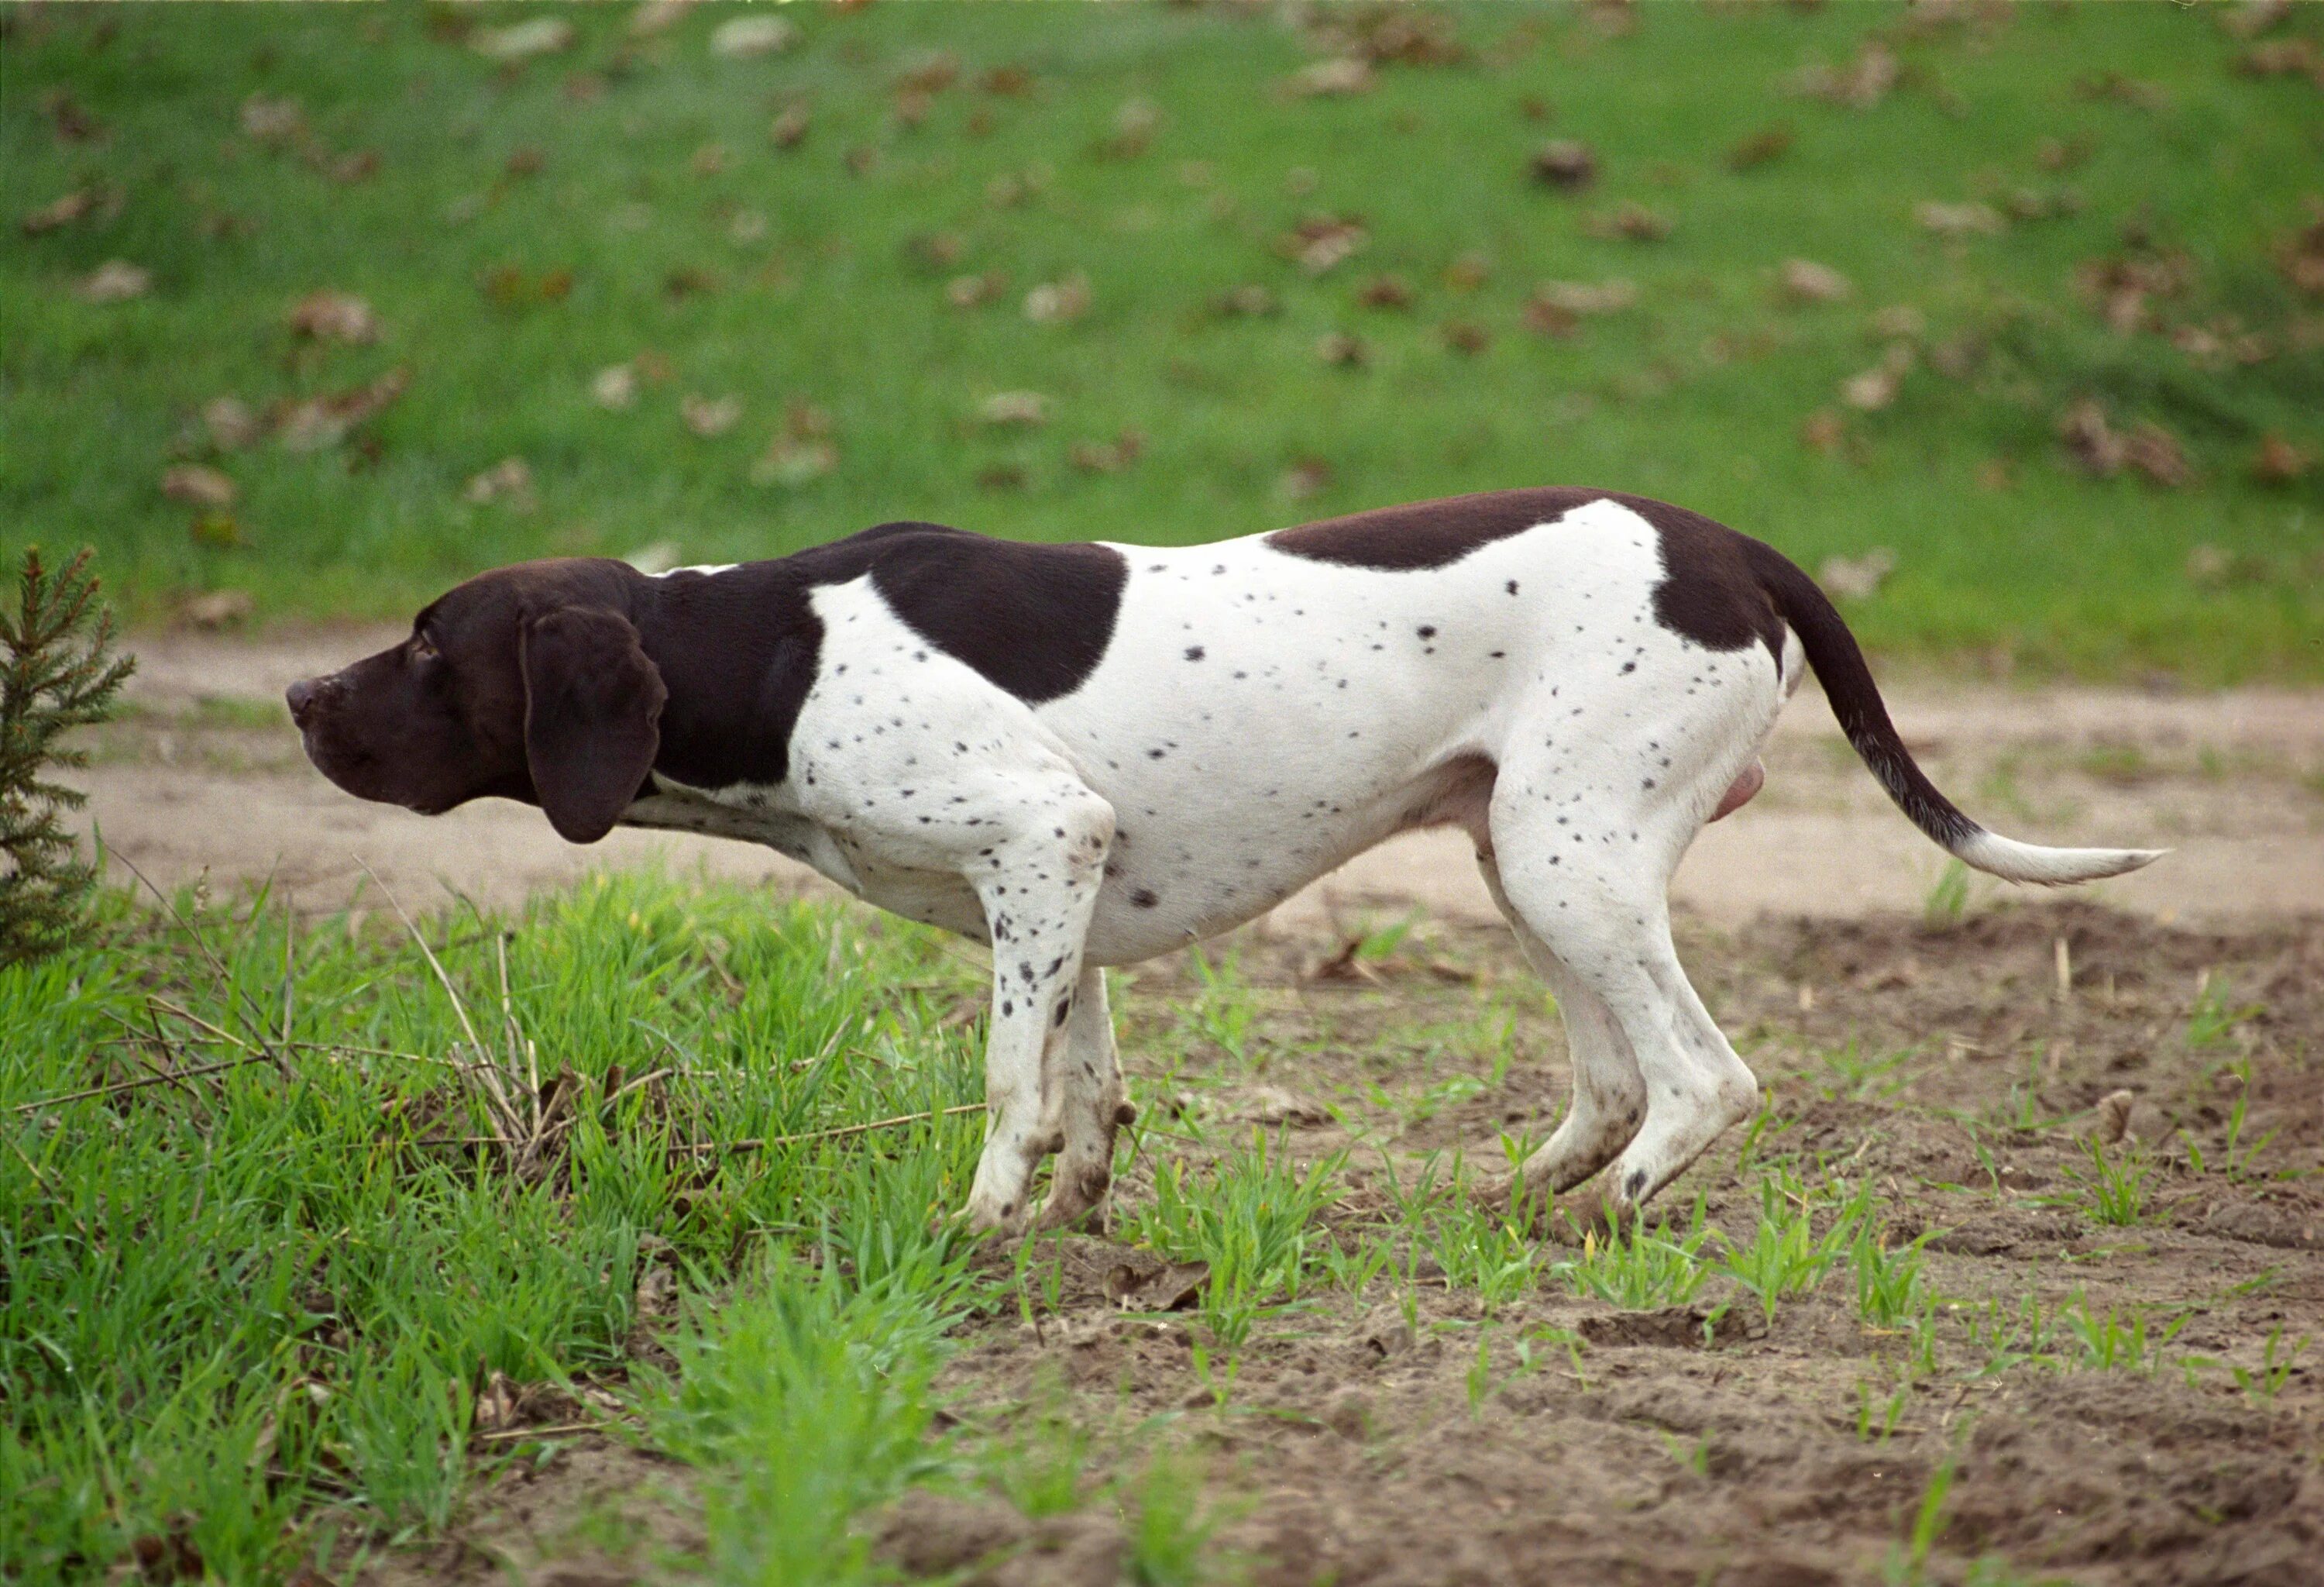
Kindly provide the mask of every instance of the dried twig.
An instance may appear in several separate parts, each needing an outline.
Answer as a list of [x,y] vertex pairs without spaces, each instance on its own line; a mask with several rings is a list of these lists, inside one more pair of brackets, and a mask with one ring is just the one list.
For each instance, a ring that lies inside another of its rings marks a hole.
[[148,1075],[14,1104],[8,1112],[12,1113],[24,1113],[88,1099],[106,1096],[160,1084],[180,1083],[183,1080],[268,1061],[266,1054],[251,1053],[235,1058],[173,1072],[158,1072]]

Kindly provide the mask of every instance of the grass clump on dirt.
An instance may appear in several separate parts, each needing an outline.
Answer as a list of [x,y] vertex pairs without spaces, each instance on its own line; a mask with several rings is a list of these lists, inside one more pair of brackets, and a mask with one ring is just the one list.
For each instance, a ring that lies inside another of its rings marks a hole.
[[134,615],[404,614],[456,577],[527,556],[579,552],[711,562],[781,553],[903,516],[1029,539],[1189,542],[1363,507],[1517,484],[1600,484],[1675,500],[1771,540],[1848,595],[1849,620],[1878,648],[2097,675],[2322,676],[2324,515],[2312,64],[2324,39],[2312,7],[875,7],[798,10],[753,36],[722,12],[628,9],[13,9],[0,72],[10,322],[0,386],[12,445],[0,512],[47,536],[97,543]]
[[[113,908],[105,941],[0,974],[0,1555],[11,1582],[78,1578],[123,1558],[171,1560],[238,1582],[279,1579],[300,1561],[440,1531],[476,1480],[547,1447],[528,1427],[626,1423],[632,1346],[685,1293],[735,1295],[731,1306],[698,1301],[673,1338],[672,1385],[645,1395],[652,1436],[680,1457],[752,1473],[706,1489],[710,1550],[844,1563],[848,1518],[917,1470],[936,1337],[972,1295],[960,1249],[931,1223],[956,1199],[978,1142],[976,1066],[927,994],[946,977],[920,935],[864,932],[821,909],[628,877],[545,900],[516,921],[454,915],[420,928],[460,999],[456,1006],[418,943],[374,916],[296,926],[265,900],[231,910],[184,894],[167,913]],[[740,1462],[742,1447],[813,1452],[806,1463]]]

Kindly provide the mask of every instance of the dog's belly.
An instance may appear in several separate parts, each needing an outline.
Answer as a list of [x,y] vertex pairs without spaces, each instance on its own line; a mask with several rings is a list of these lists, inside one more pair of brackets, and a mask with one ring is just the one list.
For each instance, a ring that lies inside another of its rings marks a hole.
[[1226,931],[1258,917],[1341,864],[1398,832],[1431,826],[1458,826],[1481,835],[1494,776],[1491,761],[1464,754],[1371,797],[1343,794],[1282,801],[1286,807],[1219,811],[1200,804],[1185,807],[1182,818],[1141,815],[1125,838],[1118,832],[1091,929],[1086,953],[1094,963],[1130,964]]

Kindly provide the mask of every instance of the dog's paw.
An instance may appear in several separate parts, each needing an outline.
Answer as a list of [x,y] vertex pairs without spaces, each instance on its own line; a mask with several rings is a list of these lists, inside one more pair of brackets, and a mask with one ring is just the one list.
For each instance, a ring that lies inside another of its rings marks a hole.
[[1015,1235],[1022,1232],[1028,1221],[1028,1207],[1024,1196],[1006,1197],[973,1190],[959,1215],[960,1223],[971,1236]]

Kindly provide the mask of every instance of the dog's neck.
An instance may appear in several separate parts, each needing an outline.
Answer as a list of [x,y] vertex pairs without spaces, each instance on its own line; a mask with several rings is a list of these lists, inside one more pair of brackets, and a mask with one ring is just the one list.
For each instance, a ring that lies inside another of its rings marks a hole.
[[632,573],[628,591],[630,617],[668,688],[654,770],[691,786],[715,789],[743,783],[778,785],[787,777],[789,735],[813,677],[822,631],[807,595],[809,581],[787,559],[748,563],[702,574],[686,570],[658,577]]

